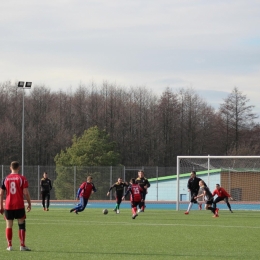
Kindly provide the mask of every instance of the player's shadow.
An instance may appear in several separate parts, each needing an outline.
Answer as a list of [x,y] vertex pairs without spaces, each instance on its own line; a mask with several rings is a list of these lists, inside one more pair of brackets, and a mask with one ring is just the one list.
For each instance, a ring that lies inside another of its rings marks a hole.
[[[82,259],[86,259],[86,254],[91,255],[95,255],[97,258],[99,254],[100,255],[100,259],[112,259],[110,258],[114,255],[118,256],[122,255],[121,256],[133,257],[133,259],[144,256],[157,257],[160,259],[162,259],[158,257],[185,257],[185,259],[191,258],[192,259],[194,258],[194,254],[184,254],[186,253],[181,254],[171,253],[173,254],[165,253],[142,253],[122,252],[93,252],[86,250],[85,252],[81,252],[75,251],[76,252],[70,251],[57,251],[56,250],[57,256],[58,259],[60,253],[61,255],[65,254],[70,257],[69,258],[73,256],[74,255],[78,257],[78,259],[81,259],[81,255],[82,255]],[[232,256],[220,255],[218,253],[218,258],[233,259],[237,259],[237,256],[233,255]],[[200,255],[196,253],[196,257],[206,258],[208,257],[210,258],[214,256],[215,258],[215,255],[210,255],[200,254]],[[39,251],[38,250],[33,252],[39,252],[44,253],[48,252],[52,253],[56,251]],[[61,256],[60,257],[60,258],[67,259],[67,257],[65,258]]]

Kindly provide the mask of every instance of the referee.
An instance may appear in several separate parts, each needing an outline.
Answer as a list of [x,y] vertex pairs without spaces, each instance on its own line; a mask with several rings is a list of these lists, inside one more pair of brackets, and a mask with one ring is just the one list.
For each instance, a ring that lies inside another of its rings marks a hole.
[[[50,192],[52,188],[51,180],[48,177],[48,176],[47,172],[44,172],[43,175],[43,177],[40,182],[41,191],[42,201],[43,210],[45,211],[49,211],[50,199]],[[46,199],[46,203],[45,205],[45,201]]]

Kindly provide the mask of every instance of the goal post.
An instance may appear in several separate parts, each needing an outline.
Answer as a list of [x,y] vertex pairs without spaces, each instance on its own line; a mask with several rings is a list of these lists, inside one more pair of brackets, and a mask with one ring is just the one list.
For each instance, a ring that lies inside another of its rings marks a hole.
[[187,203],[189,200],[189,194],[187,190],[187,182],[189,178],[189,173],[192,171],[196,171],[199,178],[204,180],[212,192],[215,188],[215,186],[218,182],[234,199],[235,197],[237,205],[244,203],[260,203],[260,156],[209,156],[177,156],[176,200],[176,210],[180,210],[180,203]]

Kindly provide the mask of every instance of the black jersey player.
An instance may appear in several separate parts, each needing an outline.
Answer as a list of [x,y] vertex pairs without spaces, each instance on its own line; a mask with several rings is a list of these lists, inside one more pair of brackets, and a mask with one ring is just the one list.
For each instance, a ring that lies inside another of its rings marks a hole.
[[114,187],[115,189],[116,204],[114,210],[118,215],[120,212],[120,205],[122,201],[122,199],[124,192],[124,187],[128,187],[128,183],[127,182],[123,182],[122,178],[119,177],[117,182],[112,185],[109,189],[107,193],[107,196],[109,196],[110,192]]
[[144,212],[145,206],[145,202],[146,194],[149,192],[147,191],[150,186],[150,184],[147,178],[144,177],[144,172],[143,170],[139,170],[138,173],[138,178],[136,178],[136,183],[142,188],[143,192],[142,191],[143,195],[142,193],[143,200],[141,204],[141,208],[137,211],[140,212]]

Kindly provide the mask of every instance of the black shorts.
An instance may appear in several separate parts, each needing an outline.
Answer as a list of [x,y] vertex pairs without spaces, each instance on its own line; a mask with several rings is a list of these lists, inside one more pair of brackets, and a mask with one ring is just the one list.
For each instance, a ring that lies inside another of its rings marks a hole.
[[50,191],[41,191],[42,198],[43,197],[45,197],[50,195]]
[[122,199],[123,195],[121,194],[117,195],[119,194],[116,194],[116,202],[120,204],[122,201]]
[[131,207],[133,208],[141,205],[141,201],[131,201]]
[[197,203],[197,199],[194,199],[194,196],[195,198],[198,194],[198,191],[193,191],[195,190],[191,191],[190,192],[191,198],[190,202]]
[[204,204],[211,205],[213,204],[213,198],[204,202],[206,203]]
[[26,217],[25,208],[21,208],[23,209],[11,210],[5,210],[5,219],[7,220],[22,219],[26,219]]

